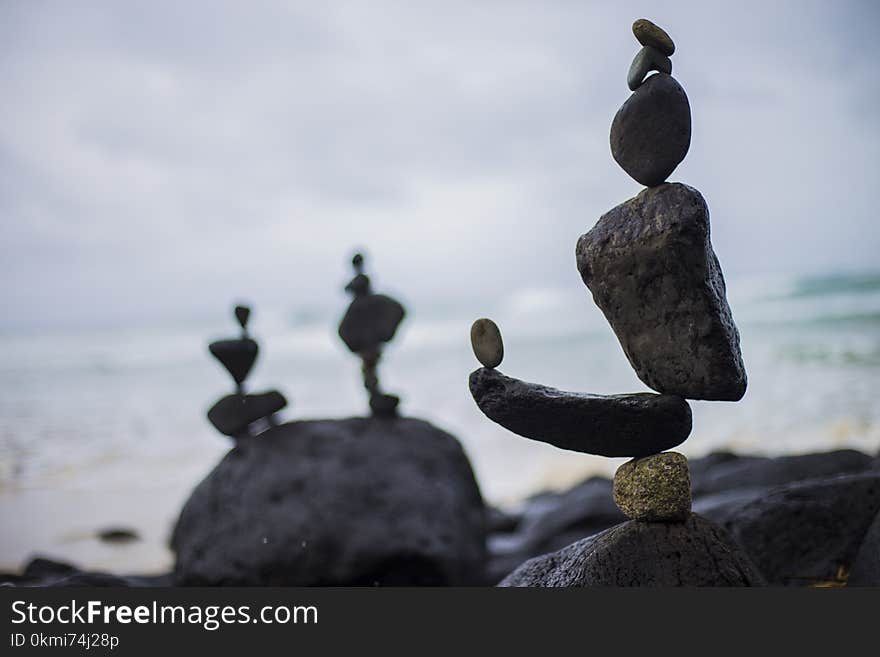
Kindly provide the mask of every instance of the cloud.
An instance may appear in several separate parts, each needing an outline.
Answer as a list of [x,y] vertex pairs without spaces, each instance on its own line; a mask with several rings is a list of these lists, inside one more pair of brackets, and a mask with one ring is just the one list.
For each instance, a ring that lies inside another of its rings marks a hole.
[[525,288],[585,293],[574,269],[573,244],[601,213],[639,191],[611,159],[606,136],[615,110],[626,99],[625,73],[637,47],[628,25],[644,14],[666,26],[678,44],[673,71],[689,93],[695,117],[692,152],[673,177],[698,187],[711,205],[715,246],[728,273],[871,266],[880,245],[870,189],[880,170],[875,63],[878,47],[869,30],[879,13],[873,3],[674,3],[655,16],[655,3],[374,3],[200,2],[90,3],[6,2],[0,8],[0,79],[9,101],[0,108],[0,261],[6,324],[108,321],[213,314],[235,296],[284,307],[338,305],[351,249],[366,246],[375,278],[426,311],[463,302],[493,305]]

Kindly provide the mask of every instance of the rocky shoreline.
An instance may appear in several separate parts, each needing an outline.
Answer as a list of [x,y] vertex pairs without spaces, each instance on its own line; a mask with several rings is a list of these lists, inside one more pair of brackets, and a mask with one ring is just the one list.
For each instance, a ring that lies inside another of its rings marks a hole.
[[[740,547],[749,559],[745,565],[732,554],[727,576],[751,585],[790,586],[880,586],[880,454],[871,456],[854,450],[837,451],[770,458],[719,452],[688,460],[693,508],[688,535],[701,526],[710,541],[717,531]],[[401,561],[395,574],[393,563],[383,582],[367,581],[359,573],[335,583],[368,586],[379,584],[453,584],[483,586],[529,584],[531,574],[551,570],[560,562],[570,566],[585,545],[613,556],[602,569],[560,568],[568,577],[547,580],[563,586],[625,586],[631,578],[654,586],[699,585],[706,568],[705,553],[690,546],[690,551],[675,550],[674,524],[665,526],[663,539],[652,544],[678,552],[675,569],[651,570],[670,556],[659,550],[648,558],[622,550],[628,544],[645,550],[645,533],[657,532],[658,524],[627,519],[614,503],[611,478],[592,477],[565,491],[535,494],[511,512],[485,506],[486,553],[482,568],[472,570],[454,582],[427,582]],[[7,586],[164,586],[188,584],[173,573],[147,576],[82,571],[71,564],[36,556],[17,573],[0,574],[0,584]],[[388,518],[365,518],[379,532],[388,528]],[[478,552],[469,563],[481,561]]]

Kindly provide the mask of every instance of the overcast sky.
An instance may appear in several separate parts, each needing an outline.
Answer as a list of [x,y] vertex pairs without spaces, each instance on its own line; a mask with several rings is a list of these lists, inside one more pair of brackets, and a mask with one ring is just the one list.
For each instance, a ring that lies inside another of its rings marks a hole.
[[77,1],[1,0],[0,10],[0,274],[3,278],[0,326],[104,323],[147,318],[191,318],[215,313],[235,296],[293,308],[338,306],[352,248],[365,246],[375,281],[421,307],[441,308],[465,301],[486,302],[526,289],[585,293],[574,266],[574,242],[604,212],[641,189],[613,161],[607,143],[612,116],[627,97],[626,72],[638,48],[629,26],[642,15],[665,27],[677,44],[672,72],[689,94],[694,121],[691,153],[671,178],[696,186],[710,203],[714,245],[727,275],[871,268],[880,250],[876,195],[880,177],[879,2],[468,2]]

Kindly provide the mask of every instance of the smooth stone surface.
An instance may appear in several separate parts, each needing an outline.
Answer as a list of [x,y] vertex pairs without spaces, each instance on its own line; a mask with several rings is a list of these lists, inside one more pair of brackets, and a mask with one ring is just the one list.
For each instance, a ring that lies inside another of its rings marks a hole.
[[256,342],[248,337],[238,339],[231,339],[212,342],[209,346],[210,353],[226,368],[237,384],[241,384],[246,378],[253,366],[258,354],[258,346]]
[[880,586],[880,511],[872,523],[864,538],[854,561],[848,581],[848,586],[871,586],[876,587]]
[[671,56],[675,50],[675,46],[673,41],[666,31],[647,19],[637,19],[632,26],[632,30],[635,37],[641,45],[655,48],[664,55]]
[[672,63],[670,59],[657,50],[649,46],[644,46],[636,55],[632,62],[628,73],[627,80],[628,87],[632,91],[636,90],[642,83],[646,75],[651,71],[656,71],[671,75],[672,71]]
[[533,558],[518,568],[501,582],[500,586],[539,587],[637,586],[642,587],[705,586],[757,586],[763,584],[763,579],[747,556],[721,528],[698,516],[693,515],[684,523],[650,523],[629,521],[577,542],[557,552]]
[[479,318],[472,325],[470,335],[472,348],[477,359],[484,367],[494,368],[500,365],[503,359],[504,353],[502,337],[499,329],[495,322],[487,318]]
[[240,437],[247,434],[248,428],[251,424],[262,418],[269,416],[283,409],[288,404],[286,399],[280,392],[272,390],[264,393],[242,394],[234,394],[223,397],[211,407],[207,415],[208,419],[219,432],[231,437]]
[[880,508],[880,471],[869,471],[864,473],[798,482],[774,489],[730,514],[724,526],[746,551],[769,582],[775,585],[803,586],[842,583],[841,575],[850,572],[865,537]]
[[565,449],[604,456],[645,456],[674,447],[686,439],[692,428],[691,411],[686,401],[680,397],[642,393],[604,396],[562,391],[508,377],[493,369],[481,368],[471,373],[469,383],[471,394],[482,412],[492,420],[516,434]]
[[339,336],[351,351],[355,353],[374,348],[392,339],[405,314],[403,306],[395,300],[387,296],[379,294],[367,294],[355,298],[351,303],[339,326]]
[[691,138],[691,116],[689,103],[685,92],[675,79],[665,73],[656,73],[642,83],[616,113],[611,126],[610,141],[612,156],[625,172],[638,182],[648,187],[653,187],[662,184],[682,161],[688,152]]
[[235,317],[242,329],[246,329],[250,316],[251,312],[250,307],[240,305],[235,307],[234,311]]
[[614,475],[613,486],[614,502],[629,519],[651,522],[682,522],[688,519],[691,513],[691,493],[687,459],[681,454],[674,452],[666,452],[632,460],[620,466]]
[[195,489],[181,512],[170,543],[176,554],[175,582],[179,585],[230,585],[275,586],[408,584],[463,585],[482,582],[485,562],[485,513],[482,498],[467,457],[455,437],[423,421],[409,418],[383,419],[355,418],[340,420],[304,421],[279,425],[254,438],[242,439]]
[[739,334],[726,299],[726,289],[722,271],[711,245],[708,207],[698,191],[683,184],[674,183],[647,190],[607,212],[588,233],[581,236],[576,247],[577,266],[596,303],[611,325],[636,374],[647,385],[658,392],[693,399],[737,401],[745,394],[747,378],[741,355]]

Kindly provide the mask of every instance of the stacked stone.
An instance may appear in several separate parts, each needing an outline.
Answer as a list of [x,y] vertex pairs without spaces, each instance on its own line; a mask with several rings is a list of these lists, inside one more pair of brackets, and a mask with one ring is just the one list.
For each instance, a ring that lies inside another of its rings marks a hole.
[[724,277],[711,245],[708,208],[700,193],[688,186],[665,181],[689,151],[691,128],[690,106],[684,90],[671,75],[674,43],[665,31],[644,18],[633,23],[633,33],[642,46],[631,65],[627,84],[633,92],[613,120],[610,137],[612,156],[631,177],[648,187],[637,196],[609,211],[577,243],[576,254],[579,273],[614,331],[638,378],[659,394],[645,393],[605,396],[561,391],[507,377],[495,370],[504,357],[500,329],[489,319],[480,319],[472,326],[471,339],[475,355],[484,367],[470,374],[470,392],[487,417],[520,435],[579,452],[632,459],[617,470],[613,488],[615,503],[630,520],[681,524],[691,519],[691,498],[687,459],[679,453],[666,451],[684,442],[691,430],[691,412],[686,399],[739,401],[748,384],[740,352],[739,335],[726,300]]
[[381,388],[378,375],[378,365],[381,358],[383,345],[392,340],[405,314],[403,306],[391,297],[373,293],[370,279],[364,272],[364,256],[358,252],[351,260],[355,275],[344,289],[354,297],[339,325],[338,334],[349,349],[361,358],[363,382],[368,394],[372,415],[378,417],[395,417],[400,400],[398,396],[384,393]]
[[252,369],[259,352],[258,344],[248,335],[247,326],[251,312],[248,306],[236,306],[234,310],[235,317],[241,328],[241,336],[237,338],[216,341],[209,344],[209,351],[224,367],[233,378],[236,388],[235,393],[221,398],[208,410],[207,417],[214,427],[223,434],[237,439],[247,437],[259,432],[260,428],[266,428],[277,424],[275,415],[287,405],[287,401],[283,395],[276,390],[259,393],[246,393],[244,383]]

